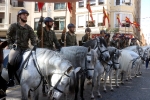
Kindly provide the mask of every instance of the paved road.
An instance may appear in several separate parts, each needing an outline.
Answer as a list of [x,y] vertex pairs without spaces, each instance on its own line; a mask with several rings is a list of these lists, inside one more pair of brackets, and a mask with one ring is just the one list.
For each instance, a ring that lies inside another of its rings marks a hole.
[[[145,68],[142,69],[143,73],[142,76],[136,77],[138,78],[133,78],[133,80],[131,81],[125,82],[125,85],[120,85],[120,88],[116,88],[114,87],[114,92],[111,92],[109,87],[107,87],[107,93],[104,93],[103,90],[102,86],[103,84],[102,82],[100,91],[102,95],[102,98],[97,98],[96,95],[96,90],[94,93],[96,98],[94,99],[97,100],[150,100],[150,69],[143,69]],[[20,91],[20,87],[18,86],[16,86],[16,87],[10,90],[9,88],[7,91],[7,96],[6,100],[20,100],[21,95]],[[90,95],[91,85],[90,87],[89,85],[85,87],[86,90],[84,94],[85,100],[92,100],[90,99]],[[73,97],[70,95],[69,94],[68,100],[73,100]],[[45,99],[40,99],[43,100]],[[114,85],[114,83],[112,84]],[[61,100],[63,100],[62,98]]]

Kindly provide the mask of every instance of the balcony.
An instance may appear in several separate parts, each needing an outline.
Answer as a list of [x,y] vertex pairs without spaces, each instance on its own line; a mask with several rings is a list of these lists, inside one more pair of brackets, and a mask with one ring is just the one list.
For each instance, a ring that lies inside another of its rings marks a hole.
[[0,12],[5,12],[5,6],[0,6]]
[[24,8],[24,2],[22,1],[12,1],[11,3],[12,7],[19,8],[19,10],[21,6],[22,7]]
[[8,30],[9,26],[9,24],[1,23],[0,24],[0,31],[4,30]]

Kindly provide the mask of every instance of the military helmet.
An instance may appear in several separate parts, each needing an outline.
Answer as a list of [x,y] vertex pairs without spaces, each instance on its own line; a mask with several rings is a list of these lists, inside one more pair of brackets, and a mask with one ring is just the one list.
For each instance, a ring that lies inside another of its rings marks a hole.
[[85,30],[85,32],[91,32],[91,30],[88,26]]
[[104,34],[106,34],[105,30],[101,30],[100,33],[101,35],[104,31]]
[[47,17],[44,19],[44,23],[49,22],[53,22],[54,21],[51,17]]
[[68,29],[71,28],[75,28],[75,25],[71,23],[69,24],[68,25]]
[[107,36],[110,37],[110,36],[111,35],[107,33],[105,36],[106,38]]
[[22,14],[26,14],[29,15],[28,11],[24,9],[21,9],[18,13],[18,15]]

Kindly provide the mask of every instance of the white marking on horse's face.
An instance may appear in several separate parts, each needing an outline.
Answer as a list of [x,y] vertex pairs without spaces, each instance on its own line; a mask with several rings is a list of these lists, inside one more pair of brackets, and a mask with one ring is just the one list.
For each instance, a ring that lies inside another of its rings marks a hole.
[[94,56],[91,51],[91,49],[87,54],[86,59],[87,57],[86,64],[86,68],[89,69],[93,69],[93,70],[87,70],[87,78],[90,79],[93,77],[94,69],[94,62],[93,63],[94,59],[93,61],[94,57],[91,56]]
[[[63,75],[58,74],[54,77],[53,77],[56,81],[57,79],[57,83],[60,78],[62,79],[60,81],[56,86],[57,90],[58,88],[59,90],[64,92],[66,89],[67,85],[69,85],[69,77],[68,77],[65,75],[61,76]],[[54,100],[59,100],[62,94],[62,93],[55,89],[53,90],[53,94],[52,98],[56,99]],[[56,76],[57,76],[57,77],[56,78]],[[63,78],[61,78],[61,77],[62,77]]]

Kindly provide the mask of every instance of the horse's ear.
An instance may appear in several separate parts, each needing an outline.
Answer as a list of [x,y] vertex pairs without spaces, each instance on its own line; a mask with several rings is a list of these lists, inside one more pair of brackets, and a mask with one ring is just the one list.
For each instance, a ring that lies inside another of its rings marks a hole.
[[88,47],[88,52],[92,51],[91,50],[91,46]]
[[1,47],[4,48],[7,46],[8,42],[6,41],[5,41],[1,43]]

